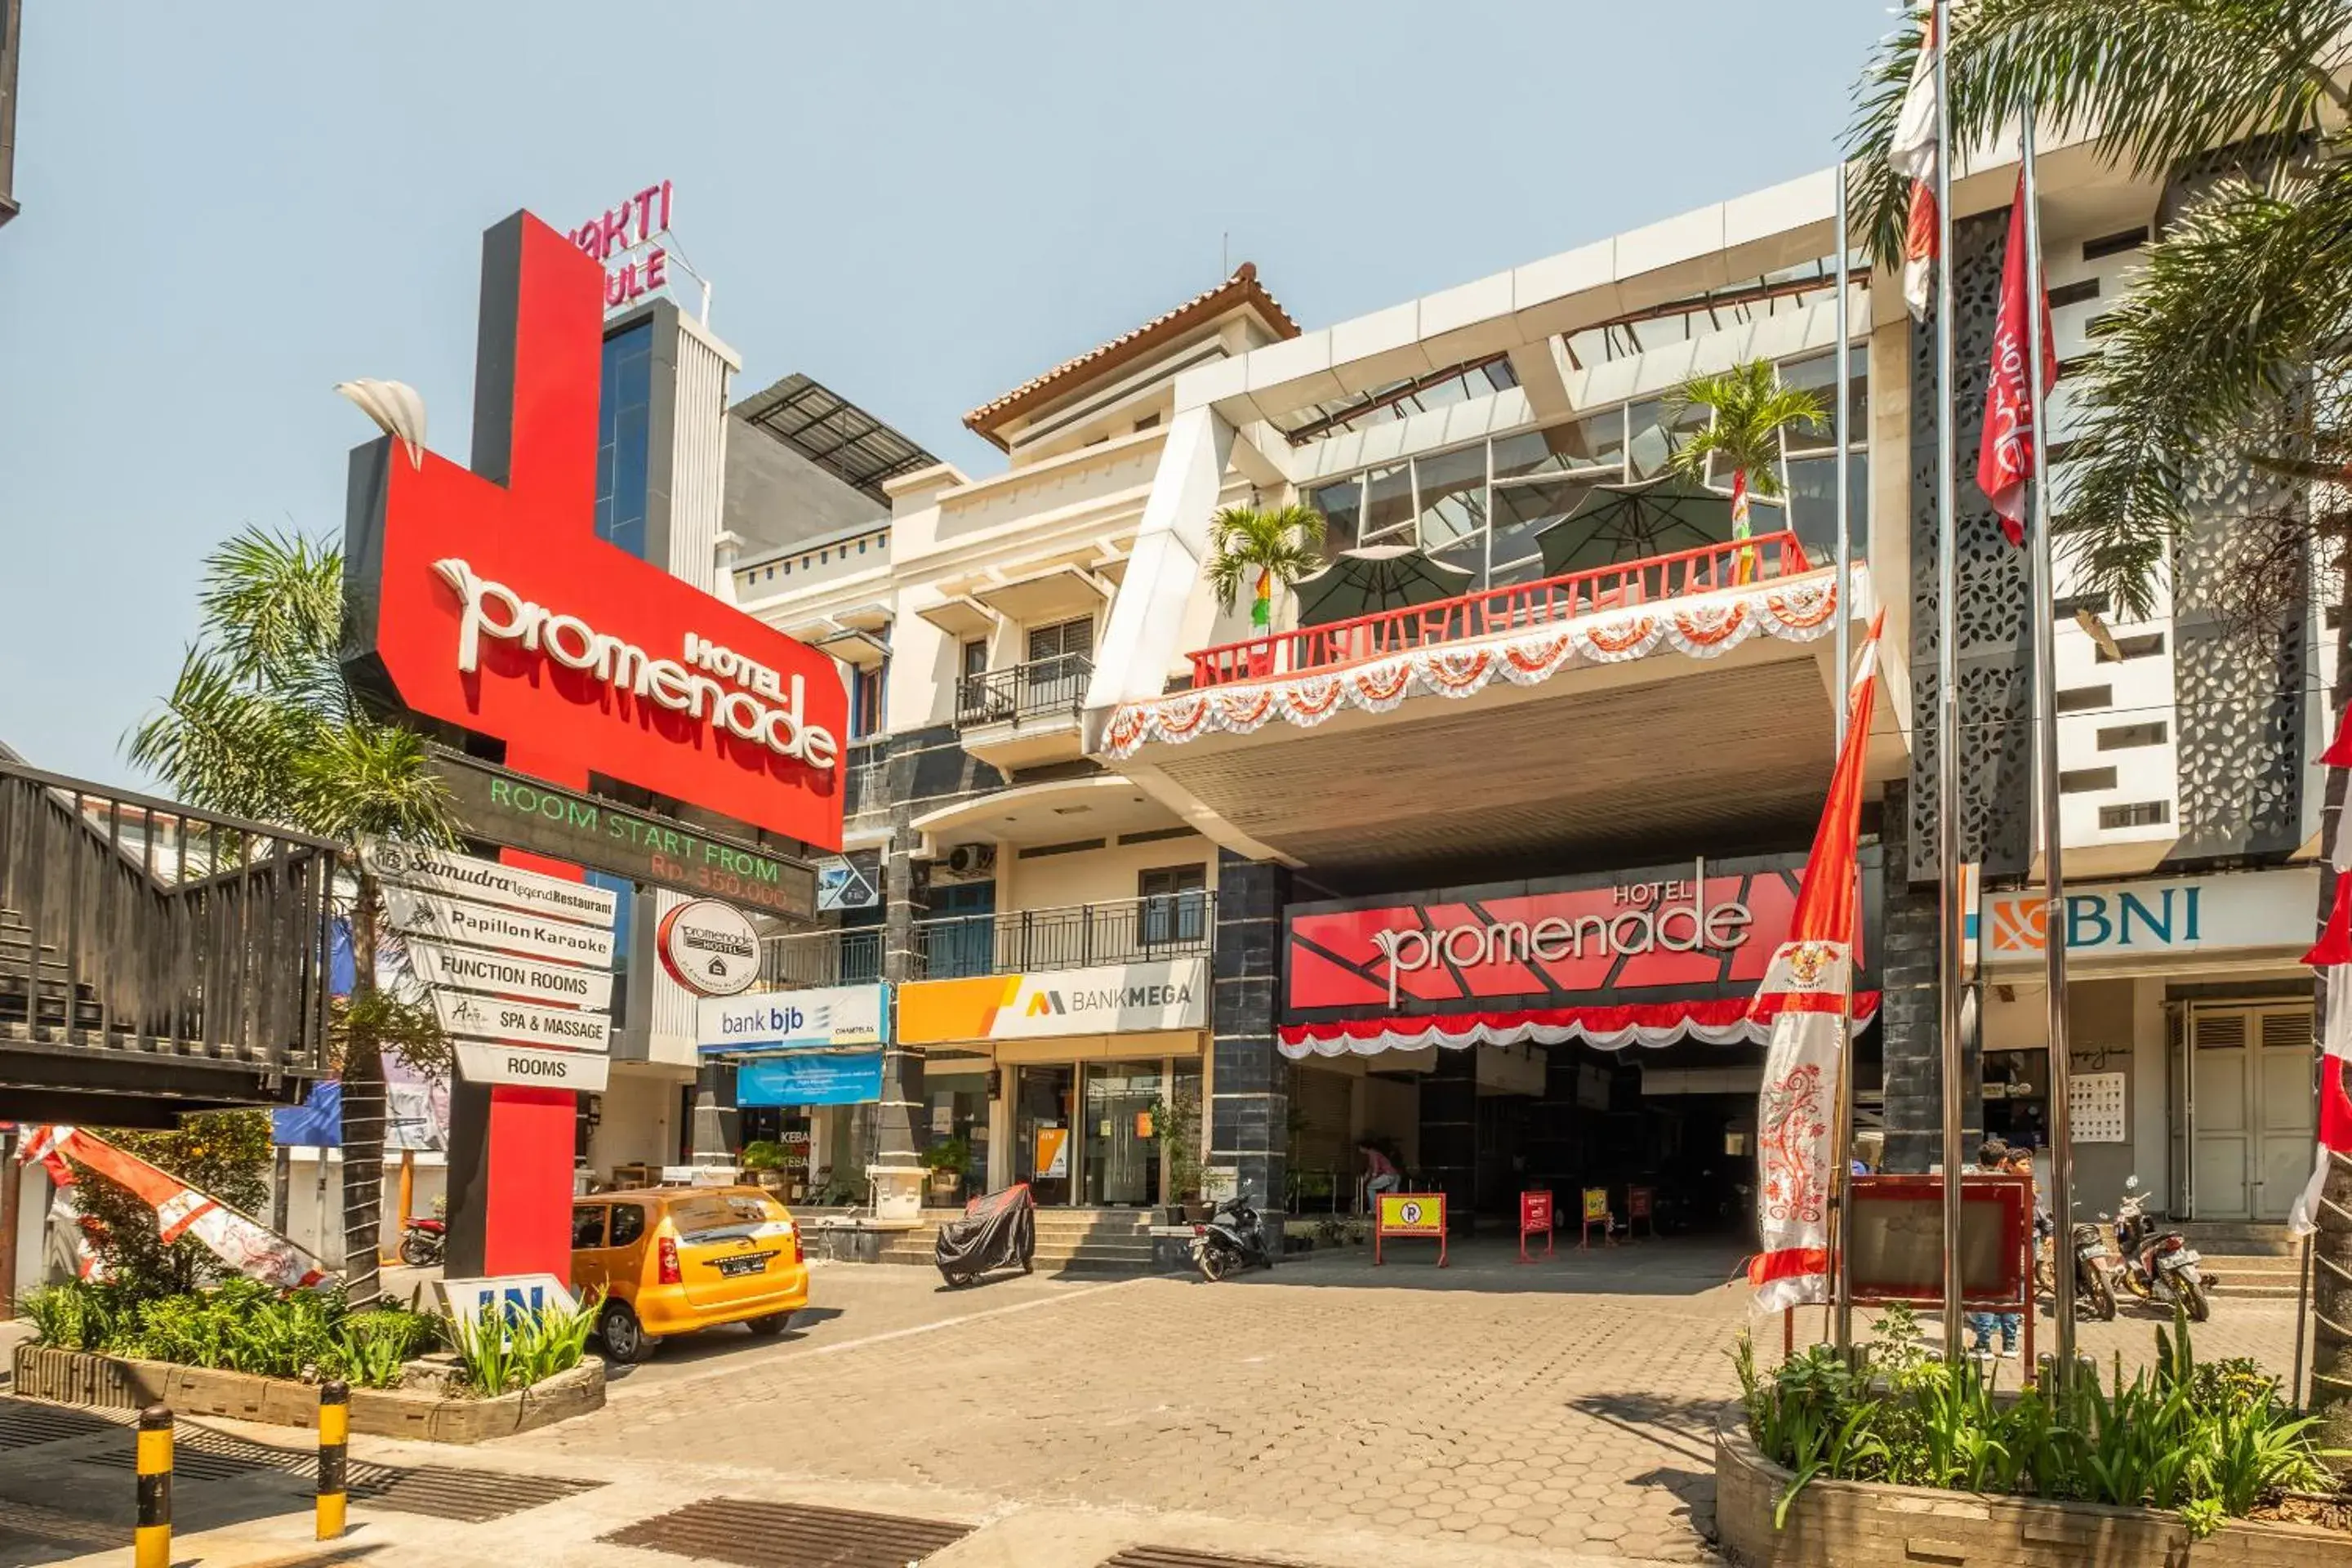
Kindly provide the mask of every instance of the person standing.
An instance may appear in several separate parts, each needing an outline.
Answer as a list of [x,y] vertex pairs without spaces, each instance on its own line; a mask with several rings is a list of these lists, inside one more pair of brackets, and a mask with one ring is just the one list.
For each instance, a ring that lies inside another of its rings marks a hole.
[[[1985,1361],[1993,1358],[1992,1337],[1997,1328],[2000,1337],[2000,1357],[2012,1358],[2018,1355],[2022,1322],[2021,1314],[1977,1311],[1968,1313],[1966,1321],[1972,1337],[1971,1354]],[[1986,1140],[1979,1149],[1976,1163],[1962,1172],[1966,1174],[2010,1174],[2012,1169],[2012,1154],[2006,1142],[1997,1138]],[[2030,1175],[2030,1154],[2021,1152],[2019,1157],[2024,1159]]]
[[1381,1147],[1370,1136],[1357,1140],[1357,1148],[1365,1158],[1367,1173],[1364,1183],[1368,1201],[1376,1205],[1379,1194],[1397,1190],[1402,1184],[1402,1177],[1395,1165]]

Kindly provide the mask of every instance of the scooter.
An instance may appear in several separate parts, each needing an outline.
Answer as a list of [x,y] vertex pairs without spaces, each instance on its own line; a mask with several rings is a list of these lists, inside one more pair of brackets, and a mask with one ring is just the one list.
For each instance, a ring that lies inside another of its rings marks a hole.
[[421,1268],[439,1265],[444,1261],[446,1221],[437,1217],[410,1217],[403,1221],[404,1229],[399,1247],[399,1257],[405,1265]]
[[1241,1267],[1271,1267],[1272,1259],[1260,1217],[1251,1204],[1249,1192],[1244,1190],[1217,1205],[1207,1222],[1193,1226],[1192,1258],[1205,1281],[1215,1282]]
[[2209,1283],[2200,1272],[2201,1256],[2179,1231],[2158,1231],[2154,1220],[2147,1215],[2136,1174],[2127,1178],[2124,1196],[2114,1220],[2116,1239],[2122,1257],[2121,1276],[2126,1288],[2142,1300],[2184,1306],[2190,1320],[2200,1323],[2210,1319]]
[[[2084,1310],[2100,1321],[2112,1321],[2117,1316],[2117,1304],[2110,1277],[2114,1267],[2101,1226],[2083,1221],[2070,1226],[2069,1247],[2074,1258],[2076,1300]],[[2033,1222],[2037,1238],[2036,1283],[2041,1292],[2054,1296],[2054,1270],[2050,1253],[2055,1225],[2048,1214],[2037,1212]]]

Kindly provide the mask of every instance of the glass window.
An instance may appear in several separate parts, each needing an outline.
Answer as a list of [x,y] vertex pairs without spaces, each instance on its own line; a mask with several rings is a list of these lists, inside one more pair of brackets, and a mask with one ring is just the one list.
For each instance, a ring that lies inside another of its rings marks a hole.
[[643,558],[645,554],[650,454],[649,442],[652,323],[649,320],[607,338],[602,347],[595,519],[598,537]]
[[[1780,364],[1779,369],[1781,384],[1813,391],[1822,415],[1818,428],[1808,430],[1790,428],[1785,440],[1790,452],[1828,450],[1834,443],[1832,393],[1835,367],[1833,352]],[[1867,441],[1867,353],[1858,350],[1850,355],[1849,367],[1852,373],[1848,394],[1848,446],[1860,446]]]
[[576,1250],[600,1248],[605,1246],[607,1206],[603,1205],[585,1204],[574,1205],[572,1223],[572,1247]]
[[754,1234],[761,1225],[787,1220],[790,1216],[779,1201],[761,1192],[726,1192],[671,1200],[667,1212],[671,1225],[683,1241],[709,1239],[730,1234]]
[[881,732],[886,675],[881,665],[859,668],[856,673],[852,692],[851,734],[852,740],[865,740]]
[[983,638],[963,642],[961,651],[961,673],[966,679],[985,674],[988,667],[989,647],[987,640]]
[[619,1204],[613,1206],[609,1245],[617,1247],[634,1245],[642,1236],[646,1227],[645,1211],[641,1205],[634,1204]]
[[[1754,521],[1757,532],[1782,525],[1794,529],[1809,560],[1817,565],[1835,563],[1835,460],[1827,453],[1787,464],[1790,490],[1787,524],[1781,524],[1776,509],[1760,509]],[[1865,548],[1868,536],[1868,458],[1864,452],[1848,452],[1849,518],[1851,542],[1858,554]]]
[[1389,468],[1374,470],[1364,476],[1365,502],[1361,541],[1364,545],[1413,543],[1414,508],[1410,464],[1400,464]]
[[1327,557],[1357,546],[1362,531],[1361,507],[1362,487],[1360,475],[1313,490],[1308,493],[1308,503],[1326,519],[1327,526],[1324,548]]
[[1666,420],[1663,400],[1652,399],[1630,405],[1626,408],[1631,478],[1637,479],[1654,478],[1665,472],[1668,456],[1684,434],[1705,427],[1711,416],[1705,407],[1687,407],[1669,425]]
[[1493,473],[1497,483],[1513,478],[1601,468],[1621,471],[1624,458],[1624,414],[1622,408],[1613,408],[1587,417],[1496,440]]
[[1496,487],[1494,495],[1493,582],[1499,584],[1535,580],[1549,574],[1543,569],[1538,534],[1575,511],[1595,488],[1591,481],[1558,479]]
[[616,1029],[625,1026],[627,1016],[627,996],[635,885],[630,879],[590,869],[582,878],[586,884],[615,894],[616,900],[614,925],[614,977],[611,1000],[611,1024]]
[[1080,1202],[1099,1206],[1148,1206],[1160,1202],[1160,1151],[1153,1112],[1162,1102],[1161,1064],[1156,1060],[1087,1065],[1084,1083],[1084,1148]]
[[1422,548],[1433,553],[1459,542],[1474,540],[1483,534],[1486,523],[1486,447],[1483,444],[1416,460],[1416,488],[1420,507],[1418,542]]
[[1149,869],[1139,872],[1139,896],[1143,901],[1141,911],[1141,940],[1145,944],[1199,943],[1205,934],[1205,867],[1197,864]]

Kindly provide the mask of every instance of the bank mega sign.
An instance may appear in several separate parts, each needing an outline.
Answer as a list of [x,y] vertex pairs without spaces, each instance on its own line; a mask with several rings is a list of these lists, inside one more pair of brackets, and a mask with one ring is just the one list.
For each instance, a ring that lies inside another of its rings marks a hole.
[[[2238,952],[2272,952],[2290,956],[2301,953],[2315,938],[2318,872],[2311,866],[2070,888],[2065,890],[2065,934],[2069,961],[2107,963]],[[2048,929],[2046,891],[2034,890],[1987,893],[1970,924],[1985,963],[1993,968],[2041,963],[2045,952]]]
[[505,742],[510,768],[559,784],[581,784],[593,772],[830,850],[840,847],[843,798],[837,753],[848,722],[846,695],[833,660],[595,534],[594,520],[604,282],[596,259],[528,214],[517,214],[486,234],[472,469],[386,437],[352,454],[348,498],[345,581],[353,674],[408,710]]
[[1032,1039],[1205,1027],[1208,987],[1205,957],[1191,957],[1052,971],[909,983],[898,988],[898,1031],[901,1044],[921,1044]]

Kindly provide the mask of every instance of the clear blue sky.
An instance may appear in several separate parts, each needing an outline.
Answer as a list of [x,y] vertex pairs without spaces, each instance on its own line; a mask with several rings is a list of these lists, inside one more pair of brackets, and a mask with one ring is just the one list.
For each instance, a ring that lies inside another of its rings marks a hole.
[[584,3],[142,5],[26,0],[16,185],[24,212],[0,236],[0,736],[41,766],[130,783],[120,740],[168,685],[194,625],[195,573],[205,551],[248,521],[340,534],[346,452],[373,430],[330,386],[359,374],[409,381],[426,396],[435,447],[462,458],[469,420],[479,232],[520,205],[566,228],[664,176],[677,182],[676,231],[715,289],[713,325],[745,358],[739,392],[804,370],[975,473],[1000,465],[959,423],[961,412],[1213,283],[1223,234],[1302,323],[1317,327],[1826,165],[1870,43],[1893,25],[1885,0],[1685,0],[1670,5],[1295,3],[1254,7],[963,3],[670,6]]

